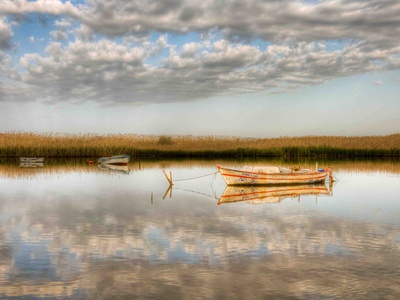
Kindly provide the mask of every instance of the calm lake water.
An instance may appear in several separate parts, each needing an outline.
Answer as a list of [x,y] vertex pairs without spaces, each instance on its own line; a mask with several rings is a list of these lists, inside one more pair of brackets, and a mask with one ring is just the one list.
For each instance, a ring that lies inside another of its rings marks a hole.
[[[271,299],[400,299],[400,165],[399,161],[335,162],[319,162],[319,167],[332,167],[337,180],[330,191],[329,184],[277,196],[254,199],[244,197],[245,201],[231,197],[220,174],[215,174],[217,164],[234,167],[252,164],[274,164],[295,165],[277,161],[185,161],[131,162],[128,170],[110,170],[88,165],[81,160],[45,161],[43,166],[34,167],[20,166],[16,159],[0,162],[0,298],[17,299]],[[169,185],[161,170],[171,171],[175,182],[172,189],[168,190]],[[300,164],[315,168],[315,160]],[[232,191],[238,195],[244,191]]]

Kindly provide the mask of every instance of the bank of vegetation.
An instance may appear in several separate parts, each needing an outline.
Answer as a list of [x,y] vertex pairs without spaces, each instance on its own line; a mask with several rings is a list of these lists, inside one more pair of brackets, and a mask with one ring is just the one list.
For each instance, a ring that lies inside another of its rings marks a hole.
[[84,134],[37,133],[21,132],[0,133],[0,157],[38,156],[45,157],[96,157],[123,154],[128,154],[135,158],[240,158],[283,157],[288,158],[301,156],[335,158],[400,158],[400,134],[395,134],[383,136],[312,136],[268,138],[249,138],[218,136],[180,136],[176,135],[168,136],[123,134],[112,134],[106,135]]

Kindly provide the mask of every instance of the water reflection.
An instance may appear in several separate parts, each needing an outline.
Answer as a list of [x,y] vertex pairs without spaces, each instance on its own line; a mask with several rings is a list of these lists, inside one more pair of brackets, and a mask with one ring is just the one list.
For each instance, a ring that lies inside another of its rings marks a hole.
[[25,168],[29,168],[44,167],[44,163],[40,162],[21,162],[19,166]]
[[130,170],[128,165],[115,165],[109,164],[101,163],[96,166],[101,170],[104,171],[121,172],[119,173],[129,174]]
[[218,202],[218,205],[225,203],[228,203],[244,201],[249,204],[276,203],[288,198],[292,198],[296,197],[300,202],[300,196],[306,196],[315,195],[313,196],[331,195],[331,192],[325,184],[305,184],[303,185],[290,185],[268,186],[227,186],[224,191]]
[[[228,299],[297,298],[303,299],[338,298],[398,298],[400,294],[400,225],[399,172],[382,172],[390,165],[363,165],[336,164],[336,176],[340,179],[328,201],[314,202],[316,193],[325,195],[328,187],[314,186],[298,192],[302,198],[286,198],[277,205],[248,205],[246,201],[239,201],[232,205],[216,205],[216,201],[227,195],[224,182],[218,175],[193,181],[176,182],[170,190],[161,170],[171,169],[176,179],[211,173],[215,170],[216,162],[177,162],[169,161],[133,163],[129,165],[131,173],[107,172],[80,162],[61,165],[47,161],[44,168],[29,170],[19,168],[18,163],[0,166],[0,298],[44,298],[101,299],[108,298],[205,299]],[[232,160],[231,165],[241,164]],[[286,196],[282,190],[278,196]]]

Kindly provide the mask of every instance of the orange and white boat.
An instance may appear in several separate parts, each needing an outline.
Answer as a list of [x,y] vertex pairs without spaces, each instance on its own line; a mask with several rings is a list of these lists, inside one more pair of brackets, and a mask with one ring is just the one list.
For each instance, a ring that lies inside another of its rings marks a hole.
[[296,170],[279,166],[266,166],[262,167],[256,166],[246,166],[241,169],[235,169],[218,166],[217,167],[227,185],[262,185],[299,184],[320,183],[325,182],[327,175],[332,176],[331,169],[318,169],[314,170],[306,169],[296,169]]

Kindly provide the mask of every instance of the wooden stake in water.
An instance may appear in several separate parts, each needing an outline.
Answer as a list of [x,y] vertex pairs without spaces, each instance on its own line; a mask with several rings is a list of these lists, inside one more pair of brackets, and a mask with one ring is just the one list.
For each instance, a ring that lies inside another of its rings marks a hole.
[[164,170],[163,171],[163,172],[170,185],[173,185],[172,178],[172,173],[170,170],[170,177],[168,177],[168,176]]

